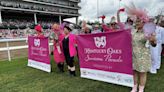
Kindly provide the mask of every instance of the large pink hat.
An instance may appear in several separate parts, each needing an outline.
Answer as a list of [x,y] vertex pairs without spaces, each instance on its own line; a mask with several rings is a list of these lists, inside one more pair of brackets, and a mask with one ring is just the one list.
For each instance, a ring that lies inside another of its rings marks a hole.
[[149,18],[147,14],[147,11],[143,9],[137,8],[135,6],[133,2],[130,2],[132,3],[128,6],[125,6],[126,10],[126,14],[127,12],[128,16],[132,17],[130,18],[133,19],[135,22],[137,18],[138,18],[144,22],[145,22],[145,23],[149,21]]

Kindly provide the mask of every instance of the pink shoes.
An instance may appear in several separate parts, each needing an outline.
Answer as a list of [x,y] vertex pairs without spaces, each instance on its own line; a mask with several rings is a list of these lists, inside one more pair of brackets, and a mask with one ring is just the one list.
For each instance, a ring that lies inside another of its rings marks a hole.
[[134,85],[134,86],[131,91],[132,92],[137,92],[137,85]]
[[[136,86],[135,84],[131,91],[132,92],[137,92],[137,84]],[[144,86],[139,86],[139,91],[138,92],[144,92]]]
[[144,86],[139,86],[139,92],[144,92]]

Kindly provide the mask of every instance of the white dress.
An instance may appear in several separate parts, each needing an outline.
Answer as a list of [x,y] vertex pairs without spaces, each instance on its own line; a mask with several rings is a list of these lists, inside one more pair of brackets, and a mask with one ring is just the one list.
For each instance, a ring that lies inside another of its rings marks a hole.
[[91,33],[93,34],[100,33],[102,32],[99,30],[93,30]]
[[150,72],[152,73],[156,73],[158,68],[159,69],[160,69],[161,63],[161,59],[162,45],[162,29],[161,31],[162,28],[158,26],[156,26],[156,28],[155,33],[156,31],[157,46],[156,47],[152,47],[150,44],[151,56],[151,58],[152,64]]
[[162,36],[161,35],[162,39],[162,44],[164,44],[164,28],[162,27],[160,27]]

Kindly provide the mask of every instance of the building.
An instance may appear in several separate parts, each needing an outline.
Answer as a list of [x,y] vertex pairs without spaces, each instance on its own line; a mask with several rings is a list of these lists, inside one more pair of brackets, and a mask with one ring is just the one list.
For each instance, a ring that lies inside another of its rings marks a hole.
[[[69,18],[76,17],[76,21],[78,21],[78,16],[80,16],[78,10],[81,9],[78,5],[78,3],[81,1],[79,0],[1,0],[0,3],[0,23],[2,23],[6,21],[14,22],[17,21],[13,19],[17,19],[22,21],[26,21],[33,20],[33,22],[36,24],[40,22],[38,21],[50,21],[57,22],[61,23],[63,19]],[[9,19],[11,20],[8,20]]]

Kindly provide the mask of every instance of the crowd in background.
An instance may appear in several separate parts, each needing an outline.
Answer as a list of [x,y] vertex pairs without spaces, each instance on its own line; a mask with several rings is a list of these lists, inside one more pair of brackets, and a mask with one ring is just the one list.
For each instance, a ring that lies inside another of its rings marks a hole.
[[[144,92],[145,87],[147,79],[147,73],[149,72],[155,75],[160,68],[161,66],[161,60],[162,46],[164,43],[164,21],[163,17],[157,18],[158,19],[154,18],[148,16],[144,10],[133,7],[131,9],[129,6],[127,14],[131,15],[132,16],[128,16],[126,21],[121,23],[120,18],[120,13],[125,11],[123,10],[125,9],[121,9],[117,11],[117,18],[115,17],[111,17],[111,21],[107,24],[104,23],[105,19],[105,16],[101,16],[100,18],[102,18],[102,23],[97,23],[89,24],[85,21],[82,21],[79,25],[79,26],[64,22],[62,24],[54,23],[56,24],[45,22],[39,22],[39,24],[32,29],[32,28],[25,26],[28,28],[22,30],[18,29],[14,30],[6,29],[8,30],[0,30],[0,37],[3,38],[27,37],[29,35],[40,37],[48,37],[52,40],[54,44],[53,49],[54,59],[58,67],[61,72],[64,72],[64,61],[66,61],[68,67],[68,71],[69,71],[71,76],[76,76],[75,70],[76,71],[74,63],[74,58],[76,55],[77,50],[78,46],[76,42],[76,36],[78,35],[102,33],[108,33],[120,31],[124,31],[129,32],[132,36],[132,50],[133,54],[132,58],[133,58],[132,64],[133,62],[134,82],[134,87],[133,87],[131,92],[137,92],[138,89],[140,90],[138,92]],[[44,29],[44,25],[48,25],[48,29]],[[14,23],[19,24],[18,20]],[[13,23],[11,22],[11,24],[15,24]]]
[[[56,12],[65,13],[76,14],[79,12],[76,10],[70,10],[63,8],[57,8],[52,6],[48,6],[42,5],[31,4],[27,2],[21,2],[9,1],[11,2],[5,1],[0,1],[0,6],[6,7],[17,8],[25,9],[34,10],[49,12]],[[48,3],[53,4],[57,4],[67,6],[79,8],[79,6],[75,3],[65,1],[61,0],[52,0],[48,2],[45,2],[45,0],[44,1],[40,0],[36,0],[36,1]]]
[[[34,19],[4,19],[2,24],[1,22],[0,25],[0,29],[25,29],[29,27],[29,28],[34,29],[35,24],[33,20]],[[52,21],[48,20],[50,21],[38,21],[38,23],[42,25],[44,29],[48,29],[51,28],[52,24],[56,22]]]
[[[22,38],[27,37],[27,34],[35,32],[34,30],[34,26],[35,26],[34,22],[31,18],[31,20],[27,19],[29,20],[21,19],[23,20],[19,19],[21,20],[15,19],[8,19],[7,21],[7,19],[3,21],[4,22],[0,24],[0,39],[11,38]],[[105,31],[105,28],[110,27],[108,28],[115,27],[117,30],[118,26],[116,22],[116,20],[113,16],[113,19],[112,17],[110,23],[106,23],[108,24],[106,26],[97,22],[95,23],[86,23],[86,21],[82,21],[77,25],[73,24],[72,27],[73,31],[72,32],[73,34],[77,34],[86,33],[84,34],[90,33],[94,33],[101,32]],[[39,24],[42,25],[42,26],[44,30],[44,34],[46,35],[51,34],[51,30],[50,32],[52,25],[56,22],[50,21],[39,21]],[[157,22],[156,18],[155,20],[154,18],[153,21],[155,24],[156,22],[159,26],[164,27],[164,20],[162,19],[161,19],[158,24]],[[135,25],[132,25],[132,27],[135,27]],[[128,26],[129,25],[125,26],[128,27]],[[104,31],[103,29],[104,26]]]

